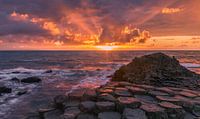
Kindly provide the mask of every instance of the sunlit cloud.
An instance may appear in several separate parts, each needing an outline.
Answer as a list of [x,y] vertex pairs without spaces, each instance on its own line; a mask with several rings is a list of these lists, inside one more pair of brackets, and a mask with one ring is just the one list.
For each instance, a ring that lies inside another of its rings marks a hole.
[[183,8],[163,8],[161,12],[163,13],[161,14],[172,14],[180,12],[184,10]]

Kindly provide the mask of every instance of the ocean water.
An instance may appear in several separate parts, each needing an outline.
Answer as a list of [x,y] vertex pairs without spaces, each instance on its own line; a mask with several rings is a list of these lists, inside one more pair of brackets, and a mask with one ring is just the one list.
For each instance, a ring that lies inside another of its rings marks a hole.
[[[2,94],[0,97],[0,119],[21,119],[38,109],[38,108],[47,106],[48,102],[51,101],[53,96],[60,94],[66,94],[76,89],[83,88],[95,88],[105,83],[109,80],[109,76],[113,74],[116,69],[125,64],[131,61],[134,57],[138,57],[146,54],[150,54],[156,52],[162,52],[167,54],[171,56],[175,56],[180,62],[184,66],[193,71],[200,74],[200,51],[0,51],[0,85],[4,85],[13,89],[12,93],[8,94]],[[32,76],[37,76],[42,79],[42,83],[36,84],[26,84],[14,82],[9,79],[16,77],[20,79],[25,78]],[[27,93],[21,96],[15,94],[20,90],[27,90]],[[44,73],[49,70],[52,70],[52,73]]]

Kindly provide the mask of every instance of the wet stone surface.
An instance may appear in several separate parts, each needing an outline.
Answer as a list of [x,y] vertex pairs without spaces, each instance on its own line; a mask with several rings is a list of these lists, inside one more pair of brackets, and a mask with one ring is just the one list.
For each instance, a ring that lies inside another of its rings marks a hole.
[[[53,119],[51,118],[58,119],[200,119],[200,96],[198,95],[199,91],[197,90],[186,89],[182,89],[171,87],[158,87],[147,85],[132,84],[124,82],[108,82],[107,84],[95,90],[76,90],[68,95],[58,96],[55,97],[53,103],[54,106],[38,110],[40,116],[35,118],[44,117],[40,119]],[[61,107],[60,109],[58,105],[63,105],[64,111]]]

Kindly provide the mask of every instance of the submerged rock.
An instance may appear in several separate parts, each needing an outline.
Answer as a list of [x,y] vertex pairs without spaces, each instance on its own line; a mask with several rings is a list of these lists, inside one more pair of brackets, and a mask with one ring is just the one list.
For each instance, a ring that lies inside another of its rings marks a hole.
[[123,66],[118,70],[114,73],[114,75],[112,79],[114,81],[128,81],[128,82],[144,84],[160,86],[170,86],[183,87],[187,87],[194,88],[199,87],[197,80],[200,79],[200,75],[197,74],[180,65],[179,61],[173,57],[173,58],[166,55],[162,53],[156,53],[154,54],[147,55],[137,58],[133,59],[131,63],[128,64]]
[[27,77],[29,78],[25,78],[21,80],[21,82],[26,83],[38,83],[42,81],[39,77]]
[[0,85],[0,94],[3,93],[11,93],[12,91],[12,89],[5,86],[4,85]]

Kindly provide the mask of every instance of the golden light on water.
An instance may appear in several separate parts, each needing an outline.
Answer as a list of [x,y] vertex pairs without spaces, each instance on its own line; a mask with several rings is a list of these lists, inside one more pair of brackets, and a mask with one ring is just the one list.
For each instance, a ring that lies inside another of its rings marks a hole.
[[97,49],[101,50],[110,51],[115,49],[119,47],[117,46],[96,46]]

